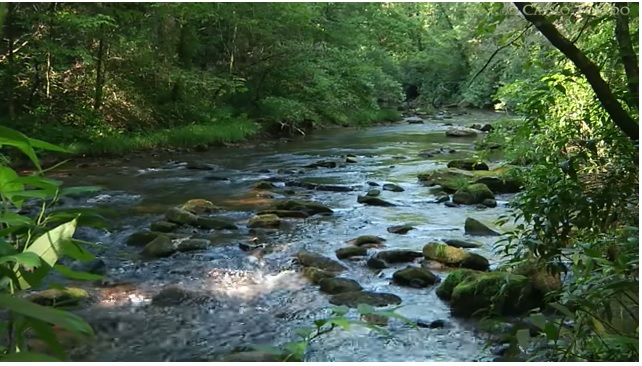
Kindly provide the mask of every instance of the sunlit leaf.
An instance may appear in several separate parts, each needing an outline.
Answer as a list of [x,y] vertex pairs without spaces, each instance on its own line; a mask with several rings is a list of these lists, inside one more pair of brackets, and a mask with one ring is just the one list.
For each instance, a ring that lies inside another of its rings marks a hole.
[[16,263],[25,267],[36,267],[40,265],[41,261],[39,256],[34,253],[24,252],[25,253],[20,253],[13,255],[6,256],[0,257],[0,264],[5,263]]

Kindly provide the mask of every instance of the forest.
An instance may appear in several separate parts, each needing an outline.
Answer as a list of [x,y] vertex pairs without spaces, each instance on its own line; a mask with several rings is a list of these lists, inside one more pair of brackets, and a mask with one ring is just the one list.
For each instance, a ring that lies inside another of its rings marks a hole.
[[[95,282],[104,276],[71,264],[119,256],[77,236],[82,226],[106,231],[111,219],[86,199],[123,189],[103,187],[77,171],[85,166],[105,169],[101,174],[150,154],[161,154],[174,161],[198,155],[242,158],[225,150],[253,146],[259,155],[284,154],[290,150],[260,151],[273,142],[303,139],[297,151],[316,148],[314,136],[326,136],[337,145],[323,149],[347,149],[340,162],[316,161],[303,168],[342,169],[341,164],[360,165],[372,156],[348,150],[371,131],[392,126],[432,126],[460,130],[458,137],[475,137],[474,149],[443,169],[418,174],[419,184],[439,186],[454,211],[484,202],[490,211],[510,193],[494,224],[511,226],[492,242],[497,268],[464,265],[465,260],[440,262],[457,269],[445,278],[430,273],[438,298],[449,302],[454,317],[458,316],[455,292],[483,308],[484,320],[500,318],[512,326],[492,334],[506,333],[500,357],[522,361],[639,361],[639,175],[639,7],[637,3],[464,3],[324,2],[288,3],[0,3],[0,299],[2,335],[0,361],[68,360],[69,334],[93,335],[97,328],[80,313],[34,297],[32,289],[66,292],[55,276]],[[149,244],[165,238],[163,259],[180,251],[182,228],[236,231],[240,221],[216,221],[204,213],[226,212],[250,212],[258,207],[231,208],[203,195],[210,206],[170,208],[164,221],[154,221],[144,235],[141,255],[150,255]],[[330,318],[312,321],[312,330],[275,351],[223,350],[225,361],[309,360],[321,338],[349,325],[380,329],[374,322],[351,319],[347,308],[335,308]],[[240,226],[274,229],[284,217],[311,219],[328,207],[282,204],[276,199]],[[279,191],[280,176],[258,179],[252,199],[267,199],[303,190],[345,192],[354,190],[331,180],[284,182],[293,190]],[[368,302],[356,306],[361,317],[377,317],[421,324]],[[467,149],[442,137],[418,167],[443,159],[443,149]],[[382,193],[372,183],[367,195],[358,197],[359,205],[402,206],[375,197]],[[425,150],[433,140],[417,141],[403,129],[394,144],[417,144]],[[187,172],[218,171],[213,162],[187,163]],[[542,298],[514,310],[508,303],[537,293]],[[488,131],[469,123],[474,116],[493,116]],[[462,292],[465,286],[477,286],[483,277],[485,298]],[[387,233],[415,233],[415,227],[398,225]],[[61,166],[79,179],[51,175]],[[323,265],[309,265],[299,251],[298,264],[323,271]],[[434,261],[427,244],[417,256]],[[522,277],[534,290],[525,295],[520,289]],[[229,177],[207,176],[207,182],[231,181]],[[382,191],[403,193],[404,188],[385,185]],[[390,280],[398,285],[405,282],[398,270]],[[469,270],[488,272],[471,281]],[[391,171],[385,181],[403,185]],[[74,353],[73,360],[94,360]],[[381,159],[381,166],[401,163]],[[152,215],[147,207],[136,214]],[[507,180],[520,188],[509,190]],[[33,338],[46,346],[34,347]]]

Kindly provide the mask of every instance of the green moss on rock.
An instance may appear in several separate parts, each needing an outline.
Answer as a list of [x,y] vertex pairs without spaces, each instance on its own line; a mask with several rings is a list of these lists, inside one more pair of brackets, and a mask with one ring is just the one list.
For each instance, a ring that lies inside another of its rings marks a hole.
[[452,201],[458,204],[464,204],[468,205],[481,203],[487,199],[493,199],[495,198],[492,191],[484,184],[479,183],[475,183],[467,186],[463,188],[458,189],[453,196]]
[[474,276],[480,275],[482,272],[466,269],[458,269],[450,272],[444,281],[440,285],[437,289],[436,293],[438,297],[444,300],[450,300],[453,291],[456,286],[468,278]]

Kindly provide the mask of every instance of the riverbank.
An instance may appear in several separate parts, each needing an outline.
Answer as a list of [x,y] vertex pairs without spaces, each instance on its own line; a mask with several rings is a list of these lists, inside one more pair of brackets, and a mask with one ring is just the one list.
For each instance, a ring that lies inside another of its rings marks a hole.
[[[238,118],[219,123],[207,124],[193,124],[149,131],[145,133],[128,133],[122,132],[93,139],[88,141],[69,143],[49,139],[45,136],[30,136],[64,147],[69,153],[47,152],[40,152],[39,155],[46,165],[52,165],[67,159],[87,158],[92,159],[122,157],[126,155],[155,151],[205,151],[211,148],[225,146],[229,144],[252,143],[261,140],[275,140],[293,134],[292,130],[278,130],[246,118]],[[359,117],[344,126],[372,126],[382,123],[401,120],[401,115],[397,110],[391,109],[358,112]],[[13,158],[9,153],[13,166],[21,168],[31,167],[31,163],[21,156]],[[315,126],[298,132],[308,132],[317,129],[322,129],[328,125],[313,125]]]

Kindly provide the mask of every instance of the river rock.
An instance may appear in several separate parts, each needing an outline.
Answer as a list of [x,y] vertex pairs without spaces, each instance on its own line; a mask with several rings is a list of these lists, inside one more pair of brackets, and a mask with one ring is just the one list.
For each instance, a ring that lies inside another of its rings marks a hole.
[[236,230],[239,228],[235,224],[225,219],[218,218],[214,217],[198,217],[195,225],[204,228],[214,230]]
[[465,234],[469,235],[478,236],[499,236],[499,233],[489,228],[489,227],[478,220],[468,217],[465,222],[464,227]]
[[472,184],[458,190],[454,194],[452,199],[453,203],[469,205],[482,203],[485,199],[494,199],[495,198],[491,190],[485,185],[480,183],[475,183],[477,184]]
[[336,161],[326,160],[322,160],[305,166],[307,168],[317,168],[321,167],[326,168],[336,168],[338,165]]
[[207,293],[193,290],[189,290],[177,285],[170,285],[163,288],[159,293],[152,297],[151,302],[152,306],[166,307],[183,305],[189,303],[199,303],[207,301],[210,297]]
[[107,265],[104,260],[99,258],[95,258],[88,261],[76,261],[70,266],[73,271],[79,272],[83,272],[98,275],[104,275],[107,273],[108,269]]
[[381,307],[391,305],[396,305],[401,304],[402,300],[396,295],[388,293],[381,293],[366,291],[359,291],[357,292],[349,292],[330,296],[329,300],[331,304],[341,306],[347,306],[351,308],[357,308],[359,304],[364,304],[376,307]]
[[371,197],[378,197],[381,193],[381,191],[377,189],[370,189],[366,194],[366,196]]
[[387,264],[382,260],[378,258],[374,257],[370,257],[366,262],[367,267],[374,270],[379,270],[388,268]]
[[265,210],[257,212],[257,215],[261,215],[272,214],[282,218],[298,218],[305,219],[309,217],[309,215],[305,212],[301,211],[279,210]]
[[490,272],[468,277],[454,287],[451,296],[451,313],[456,316],[471,316],[482,317],[492,315],[509,316],[520,315],[540,305],[540,301],[534,296],[532,287],[527,277],[505,272]]
[[460,127],[451,127],[445,132],[446,136],[451,137],[475,137],[477,136],[479,131],[475,129]]
[[302,271],[304,277],[314,284],[319,284],[321,280],[328,278],[336,277],[336,272],[332,272],[323,270],[315,267],[305,267]]
[[403,225],[399,225],[388,227],[387,230],[390,233],[403,235],[407,233],[411,230],[416,229],[412,226],[407,224]]
[[440,286],[436,289],[436,294],[440,299],[445,300],[450,300],[454,289],[458,284],[463,282],[467,278],[481,275],[483,273],[481,272],[468,269],[458,269],[449,273],[445,280],[441,282]]
[[480,129],[481,131],[486,132],[490,132],[494,130],[494,127],[490,124],[484,124]]
[[448,265],[484,271],[489,269],[489,263],[487,259],[477,254],[469,252],[463,249],[450,246],[445,244],[437,243],[429,243],[424,246],[423,250],[423,254],[426,259],[437,261]]
[[454,168],[471,171],[476,170],[484,170],[488,171],[489,169],[488,165],[484,162],[473,159],[459,159],[450,161],[447,165],[448,168]]
[[285,354],[279,354],[276,352],[265,351],[259,350],[248,350],[250,351],[235,352],[221,357],[216,361],[221,362],[282,362],[289,356]]
[[186,169],[193,170],[212,170],[215,169],[207,164],[198,162],[197,162],[188,162],[185,167]]
[[151,223],[150,228],[151,231],[166,233],[167,232],[171,232],[179,228],[178,224],[166,221],[156,221]]
[[413,262],[414,260],[423,256],[423,254],[419,252],[408,250],[390,250],[386,251],[382,251],[377,253],[374,257],[387,263],[393,264],[394,263],[398,263]]
[[444,242],[445,243],[450,246],[458,248],[471,249],[478,248],[483,246],[483,243],[468,241],[461,240],[457,239],[445,239]]
[[326,206],[316,202],[297,201],[291,200],[276,203],[275,208],[276,210],[299,211],[305,212],[310,215],[321,214],[332,214],[333,210]]
[[263,215],[256,215],[249,219],[247,226],[251,228],[278,228],[281,223],[279,216],[272,214],[265,214]]
[[520,168],[513,166],[507,165],[487,171],[470,171],[453,168],[440,169],[418,174],[418,180],[429,186],[440,185],[447,193],[453,193],[463,186],[478,183],[485,184],[493,193],[518,193],[521,189],[522,183],[517,173]]
[[447,207],[454,208],[459,207],[459,205],[455,203],[450,201],[446,201],[445,203],[444,201],[444,205]]
[[494,199],[486,198],[488,199],[484,199],[481,203],[483,206],[491,208],[497,207],[497,201]]
[[442,328],[446,327],[447,323],[446,321],[441,319],[439,319],[429,322],[421,321],[423,320],[418,320],[416,323],[418,327],[423,328],[435,329]]
[[168,210],[165,215],[167,220],[174,223],[184,225],[194,225],[198,221],[199,217],[191,212],[185,210],[178,207],[173,207]]
[[163,234],[163,233],[151,231],[139,231],[141,232],[136,232],[130,235],[125,243],[129,246],[144,246],[150,242]]
[[385,190],[395,192],[403,192],[406,190],[397,184],[387,183],[382,186],[383,190]]
[[159,258],[166,257],[170,256],[177,251],[177,250],[172,241],[169,237],[163,235],[158,237],[152,241],[147,244],[143,249],[141,255],[147,258]]
[[335,277],[336,278],[328,278],[322,279],[319,283],[320,287],[320,291],[333,295],[343,293],[360,291],[364,288],[356,281],[351,279]]
[[367,254],[367,250],[369,250],[365,247],[351,246],[350,247],[340,248],[335,251],[336,257],[341,260],[346,259],[357,256],[366,256]]
[[382,199],[376,197],[364,196],[359,195],[357,198],[357,202],[362,204],[374,206],[389,207],[395,206],[395,204],[389,202]]
[[254,189],[261,190],[269,190],[277,187],[271,182],[267,181],[261,181],[254,186]]
[[562,284],[560,275],[549,272],[546,268],[545,263],[540,263],[534,259],[529,259],[529,260],[518,266],[512,270],[513,274],[526,276],[529,280],[535,290],[543,297],[553,291],[556,291],[560,289]]
[[377,236],[371,235],[362,235],[354,239],[347,241],[348,244],[354,245],[359,247],[362,246],[366,245],[371,244],[375,246],[382,246],[386,240],[386,239]]
[[421,263],[422,267],[423,267],[429,270],[445,270],[450,268],[445,264],[432,260],[424,259]]
[[341,272],[347,269],[340,263],[331,259],[318,254],[306,251],[299,251],[296,256],[298,260],[299,264],[305,267],[313,267],[332,272]]
[[221,211],[221,208],[215,205],[210,201],[203,199],[190,199],[182,205],[181,204],[180,209],[187,211],[194,214],[199,215],[209,213],[213,213]]
[[345,161],[346,163],[350,163],[355,164],[353,163],[358,163],[358,159],[354,156],[348,156]]
[[321,184],[316,187],[317,192],[318,191],[341,192],[350,192],[354,190],[354,188],[350,186],[340,185],[333,185]]
[[381,185],[376,182],[370,181],[368,181],[367,184],[372,187],[376,187]]
[[60,307],[73,307],[77,306],[82,302],[89,300],[89,295],[87,291],[80,288],[66,287],[64,288],[54,288],[36,292],[31,294],[26,297],[29,301],[43,306]]
[[417,288],[422,288],[427,287],[439,282],[439,277],[431,272],[424,268],[418,267],[409,266],[404,269],[397,271],[393,274],[393,283],[402,286]]
[[444,203],[450,201],[450,197],[448,194],[448,193],[442,191],[442,192],[437,193],[436,196],[437,197],[435,201],[433,202],[438,203]]
[[205,239],[187,239],[179,242],[176,247],[177,251],[182,252],[186,252],[200,250],[204,250],[208,248],[210,244],[210,241]]
[[415,116],[410,116],[412,117],[407,117],[405,120],[410,124],[424,124],[424,122],[422,118]]

